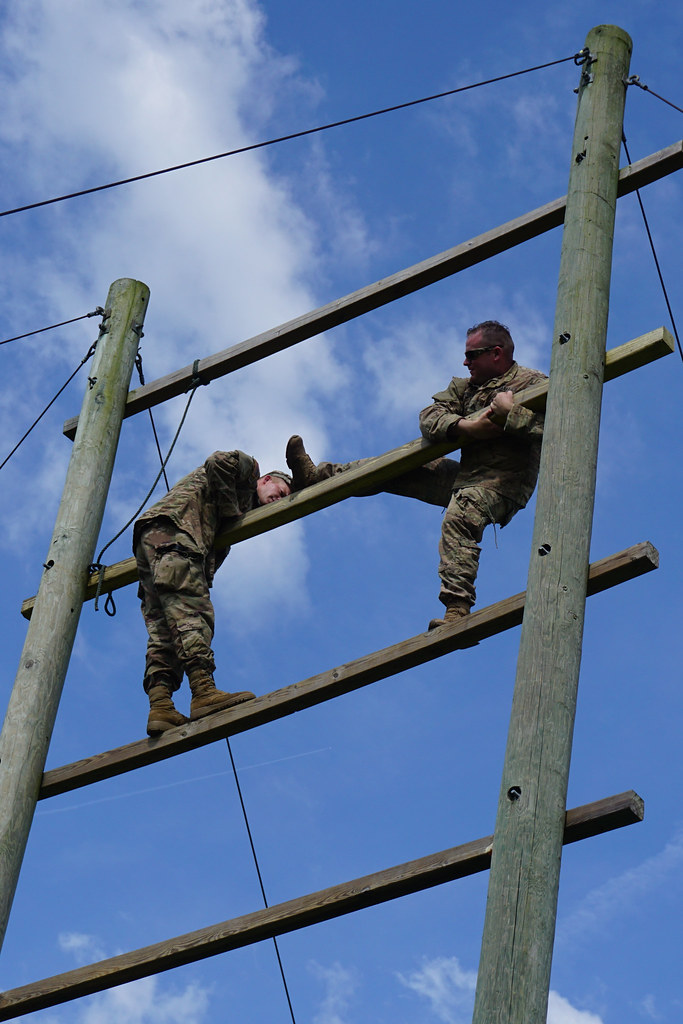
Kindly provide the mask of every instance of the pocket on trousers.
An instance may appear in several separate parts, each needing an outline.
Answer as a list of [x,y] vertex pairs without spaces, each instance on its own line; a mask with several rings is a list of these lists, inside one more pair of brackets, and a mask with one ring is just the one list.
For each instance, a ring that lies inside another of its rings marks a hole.
[[193,556],[188,550],[187,554],[176,549],[172,550],[162,548],[158,550],[152,567],[154,584],[158,590],[172,590],[178,592],[185,590],[192,573]]

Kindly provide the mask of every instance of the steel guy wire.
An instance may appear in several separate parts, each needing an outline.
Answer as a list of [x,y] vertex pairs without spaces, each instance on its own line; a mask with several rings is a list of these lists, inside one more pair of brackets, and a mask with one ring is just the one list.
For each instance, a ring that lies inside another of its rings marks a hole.
[[[168,491],[170,487],[165,469],[163,457],[151,407],[148,412],[154,438],[162,469],[164,480]],[[135,363],[141,385],[144,386],[145,382],[142,364],[142,353],[138,350]]]
[[39,329],[35,330],[13,337],[0,341],[0,345],[4,345],[10,342],[23,339],[37,334],[58,328],[78,321],[82,319],[89,318],[100,315],[104,315],[105,311],[103,308],[98,306],[95,310],[81,316],[72,318],[68,320]]
[[640,77],[637,75],[631,75],[626,80],[626,85],[634,85],[638,87],[642,90],[648,92],[652,95],[681,113],[683,113],[683,109],[652,90],[650,87],[640,81]]
[[63,385],[30,427],[0,465],[1,470],[39,422],[73,379],[81,368],[91,357],[95,352],[97,341],[92,344],[90,348],[79,364]]
[[[683,351],[676,324],[666,287],[647,218],[641,197],[640,190],[636,189],[635,192],[640,208],[656,269],[662,290],[676,340],[679,353],[683,361]],[[631,159],[627,144],[626,138],[622,131],[622,140],[627,160],[629,165],[631,164]]]
[[588,51],[584,49],[570,56],[453,89],[325,124],[234,149],[207,157],[197,159],[154,171],[145,173],[14,208],[0,211],[0,218],[106,190],[217,160],[256,150],[277,144],[400,110],[494,83],[506,80],[573,60],[578,65],[589,57]]
[[[250,827],[232,750],[229,737],[226,737],[226,741],[240,803],[244,819],[249,842],[265,908],[269,906]],[[296,1024],[293,1008],[282,962],[276,937],[272,936],[280,973],[290,1014],[293,1024]]]

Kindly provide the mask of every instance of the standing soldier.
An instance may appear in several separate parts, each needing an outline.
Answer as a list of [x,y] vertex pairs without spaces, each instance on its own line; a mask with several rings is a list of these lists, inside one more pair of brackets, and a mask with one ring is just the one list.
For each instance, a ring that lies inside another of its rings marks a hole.
[[171,695],[180,687],[184,672],[188,677],[191,693],[190,720],[195,720],[255,697],[251,692],[228,693],[217,689],[213,677],[215,663],[211,645],[214,633],[214,611],[209,593],[215,572],[229,552],[229,546],[215,551],[215,539],[227,530],[232,522],[249,510],[290,494],[291,476],[275,470],[261,477],[257,460],[238,450],[229,452],[215,451],[204,464],[180,480],[163,498],[141,516],[134,526],[133,546],[140,580],[139,595],[148,636],[144,685],[151,706],[146,730],[150,736],[186,723],[188,719],[175,709]]
[[[434,403],[420,412],[420,430],[428,441],[458,440],[462,443],[460,470],[443,520],[439,552],[440,600],[446,607],[444,619],[432,619],[430,629],[468,614],[475,601],[475,583],[480,553],[479,543],[488,524],[506,525],[529,500],[535,488],[539,468],[544,416],[512,403],[514,394],[547,379],[540,371],[519,366],[514,360],[514,344],[508,328],[496,321],[484,321],[467,330],[464,364],[471,374],[469,378],[453,378],[447,389],[434,395]],[[492,415],[503,419],[502,427],[492,420]]]
[[[377,493],[380,489],[424,500],[446,508],[439,547],[440,599],[446,608],[444,618],[430,620],[430,630],[468,614],[475,601],[475,586],[483,531],[489,523],[505,526],[519,509],[525,507],[535,488],[539,465],[544,417],[513,403],[513,395],[546,379],[544,373],[519,366],[514,360],[514,344],[508,328],[496,321],[484,321],[467,330],[464,364],[470,372],[469,378],[453,378],[447,389],[433,396],[435,402],[420,413],[420,429],[427,441],[457,441],[462,445],[461,462],[445,458],[436,460],[365,493]],[[287,444],[286,459],[292,475],[294,491],[364,463],[367,459],[343,464],[325,462],[315,465],[306,452],[300,435],[293,435]]]

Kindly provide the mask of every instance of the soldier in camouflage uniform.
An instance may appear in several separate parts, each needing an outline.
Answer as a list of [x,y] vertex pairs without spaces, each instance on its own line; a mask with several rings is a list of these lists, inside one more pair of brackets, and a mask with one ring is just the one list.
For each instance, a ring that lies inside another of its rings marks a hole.
[[[491,523],[503,526],[528,502],[534,490],[538,473],[544,417],[513,403],[513,394],[547,379],[541,372],[519,366],[514,360],[514,344],[507,327],[495,321],[485,321],[467,330],[464,364],[470,372],[470,378],[453,378],[447,389],[434,395],[434,403],[420,412],[420,430],[428,441],[459,440],[462,444],[460,470],[443,522],[439,549],[440,601],[447,607],[444,618],[430,621],[430,629],[468,614],[475,601],[475,583],[480,553],[479,544],[486,526]],[[492,420],[492,415],[504,420],[502,427]]]
[[[434,403],[420,413],[420,429],[428,441],[459,440],[463,446],[460,463],[450,459],[437,459],[366,494],[385,490],[446,506],[439,549],[441,586],[439,598],[446,607],[445,618],[430,621],[430,629],[468,614],[475,600],[475,583],[483,531],[490,522],[504,526],[520,508],[524,507],[533,493],[538,471],[544,417],[513,404],[513,394],[546,379],[543,373],[519,366],[513,359],[514,345],[508,329],[495,321],[486,321],[468,330],[464,363],[470,371],[470,378],[453,378],[447,390],[434,395]],[[292,469],[293,491],[362,464],[368,460],[342,464],[324,462],[315,466],[305,451],[302,439],[294,434],[287,446],[287,465]],[[504,418],[504,426],[497,425],[490,417]],[[479,412],[473,419],[464,418]]]
[[[449,502],[460,464],[455,460],[447,458],[439,458],[405,473],[372,488],[362,489],[357,496],[367,496],[385,492],[414,498],[445,508]],[[286,450],[286,461],[292,472],[292,490],[296,491],[302,488],[367,464],[373,460],[368,458],[342,463],[322,462],[315,465],[306,451],[301,435],[293,435],[288,442]]]
[[217,690],[213,679],[215,664],[211,646],[214,630],[214,612],[209,593],[215,572],[227,555],[230,547],[214,550],[215,539],[229,527],[232,521],[251,509],[290,494],[291,477],[276,470],[262,477],[256,460],[240,451],[214,452],[204,464],[178,482],[169,493],[141,516],[134,526],[133,546],[140,580],[139,594],[148,635],[144,688],[151,700],[147,731],[152,735],[186,723],[188,719],[175,709],[170,695],[180,687],[183,674],[187,673],[192,694],[190,717],[192,721],[252,698],[251,692],[229,693]]

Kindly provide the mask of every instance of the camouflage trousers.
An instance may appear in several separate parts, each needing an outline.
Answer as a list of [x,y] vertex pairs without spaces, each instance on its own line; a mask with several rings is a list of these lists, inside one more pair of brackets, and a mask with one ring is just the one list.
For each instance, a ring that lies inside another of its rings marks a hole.
[[[432,461],[385,482],[373,488],[361,491],[358,496],[367,496],[385,492],[413,498],[445,508],[450,500],[460,466],[458,461],[443,457]],[[321,462],[315,467],[317,480],[327,479],[340,473],[365,465],[371,459],[361,459],[342,464],[327,462]]]
[[439,574],[441,581],[439,600],[447,606],[453,598],[464,599],[472,606],[475,602],[476,594],[474,585],[478,569],[481,542],[484,530],[490,524],[506,525],[521,506],[487,487],[469,486],[454,491],[444,516],[439,549]]
[[162,673],[172,685],[172,690],[179,689],[184,673],[199,668],[214,673],[215,663],[211,647],[214,631],[214,615],[205,568],[204,557],[188,534],[176,528],[171,520],[154,520],[142,532],[135,549],[140,585],[138,594],[142,602],[141,608],[148,634],[145,671],[143,685],[146,692],[152,686],[155,674]]
[[[477,576],[482,536],[487,525],[495,523],[504,527],[520,508],[519,504],[486,487],[468,486],[455,490],[460,463],[444,456],[373,488],[358,493],[364,495],[386,492],[414,498],[445,508],[439,551],[440,600],[446,605],[454,598],[463,598],[471,605],[475,604],[476,593],[474,584]],[[362,459],[346,463],[320,462],[316,467],[316,480],[322,480],[363,465],[371,460]]]

